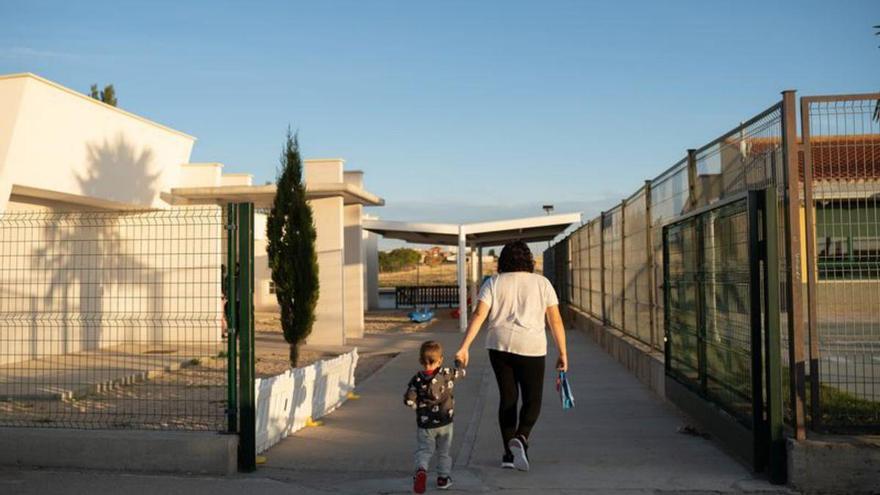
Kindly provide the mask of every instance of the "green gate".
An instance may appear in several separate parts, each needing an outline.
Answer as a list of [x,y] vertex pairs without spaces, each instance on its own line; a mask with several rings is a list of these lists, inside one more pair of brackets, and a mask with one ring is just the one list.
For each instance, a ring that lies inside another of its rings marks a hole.
[[693,213],[663,228],[664,265],[666,394],[668,398],[681,407],[730,449],[752,465],[756,471],[767,470],[772,482],[785,482],[785,447],[782,432],[782,403],[779,320],[780,283],[778,257],[767,253],[778,253],[778,205],[775,189],[766,189],[742,194]]

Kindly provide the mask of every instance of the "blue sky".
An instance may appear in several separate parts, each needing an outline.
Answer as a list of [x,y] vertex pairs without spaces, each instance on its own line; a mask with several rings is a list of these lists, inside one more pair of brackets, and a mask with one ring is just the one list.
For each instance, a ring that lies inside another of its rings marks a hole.
[[273,179],[286,126],[298,129],[306,157],[345,157],[350,168],[365,170],[368,189],[386,198],[388,206],[374,212],[388,219],[460,222],[539,214],[542,203],[555,203],[558,211],[583,211],[590,215],[618,201],[682,157],[686,148],[698,146],[778,100],[781,89],[794,88],[803,94],[875,91],[880,85],[880,41],[871,26],[880,23],[880,1],[715,2],[461,1],[429,2],[395,1],[249,2],[57,2],[0,0],[0,73],[30,71],[85,92],[91,83],[115,83],[121,107],[199,137],[192,160],[224,162],[229,172],[253,172],[258,183]]

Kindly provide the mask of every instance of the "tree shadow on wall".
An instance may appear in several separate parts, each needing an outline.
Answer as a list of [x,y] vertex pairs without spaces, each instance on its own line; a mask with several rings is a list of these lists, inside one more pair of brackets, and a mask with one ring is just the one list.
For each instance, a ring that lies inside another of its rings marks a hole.
[[153,152],[148,147],[137,151],[121,134],[112,143],[105,138],[100,144],[88,143],[87,149],[89,168],[83,176],[77,175],[77,179],[84,194],[89,196],[135,204],[150,207],[157,193],[157,182],[161,172],[152,172]]
[[[161,231],[162,221],[142,212],[103,211],[59,211],[43,216],[42,241],[34,251],[34,281],[48,280],[48,284],[39,284],[43,291],[42,312],[54,315],[51,331],[61,333],[51,336],[60,343],[57,354],[90,350],[115,344],[149,342],[161,339],[162,329],[150,319],[162,314],[162,274],[144,261],[161,254],[156,252]],[[75,174],[84,195],[97,198],[149,206],[156,196],[159,173],[152,172],[153,152],[149,149],[137,150],[120,135],[116,140],[87,144],[89,168],[83,175]]]

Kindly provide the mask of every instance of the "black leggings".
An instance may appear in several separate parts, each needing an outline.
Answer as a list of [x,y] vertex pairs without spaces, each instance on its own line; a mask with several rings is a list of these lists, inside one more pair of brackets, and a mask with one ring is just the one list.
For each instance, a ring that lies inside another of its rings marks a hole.
[[[538,418],[541,409],[545,363],[545,356],[525,356],[489,349],[490,361],[496,377],[500,394],[500,399],[498,419],[504,445],[505,454],[511,454],[508,445],[509,440],[518,435],[528,438],[531,430]],[[522,394],[522,406],[517,415],[517,406],[520,390]]]

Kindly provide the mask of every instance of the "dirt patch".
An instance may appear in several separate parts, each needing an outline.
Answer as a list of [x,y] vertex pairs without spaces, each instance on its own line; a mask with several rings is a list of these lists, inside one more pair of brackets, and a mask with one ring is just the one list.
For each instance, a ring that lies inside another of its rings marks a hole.
[[[259,378],[266,378],[280,374],[286,371],[290,368],[289,355],[286,349],[278,349],[260,350],[260,346],[257,344],[257,354],[255,358],[255,364],[256,376]],[[319,352],[305,349],[300,349],[297,361],[297,367],[303,367],[308,366],[320,360],[334,358],[337,354]]]
[[225,429],[225,412],[227,395],[226,378],[226,357],[217,357],[194,359],[181,369],[156,375],[147,380],[121,386],[69,400],[9,400],[0,402],[0,423],[7,425],[59,427],[181,430],[203,430],[216,431]]
[[389,361],[398,355],[400,353],[385,353],[383,354],[375,354],[359,356],[358,363],[355,372],[355,384],[358,385],[371,376]]
[[424,331],[436,323],[438,319],[447,316],[449,309],[439,309],[435,311],[436,317],[429,322],[423,323],[416,323],[411,321],[407,315],[412,310],[400,310],[378,311],[365,314],[365,334],[389,334],[399,333],[404,334]]
[[254,317],[254,326],[256,332],[263,332],[282,333],[282,330],[280,322],[280,312],[264,312],[256,311]]

